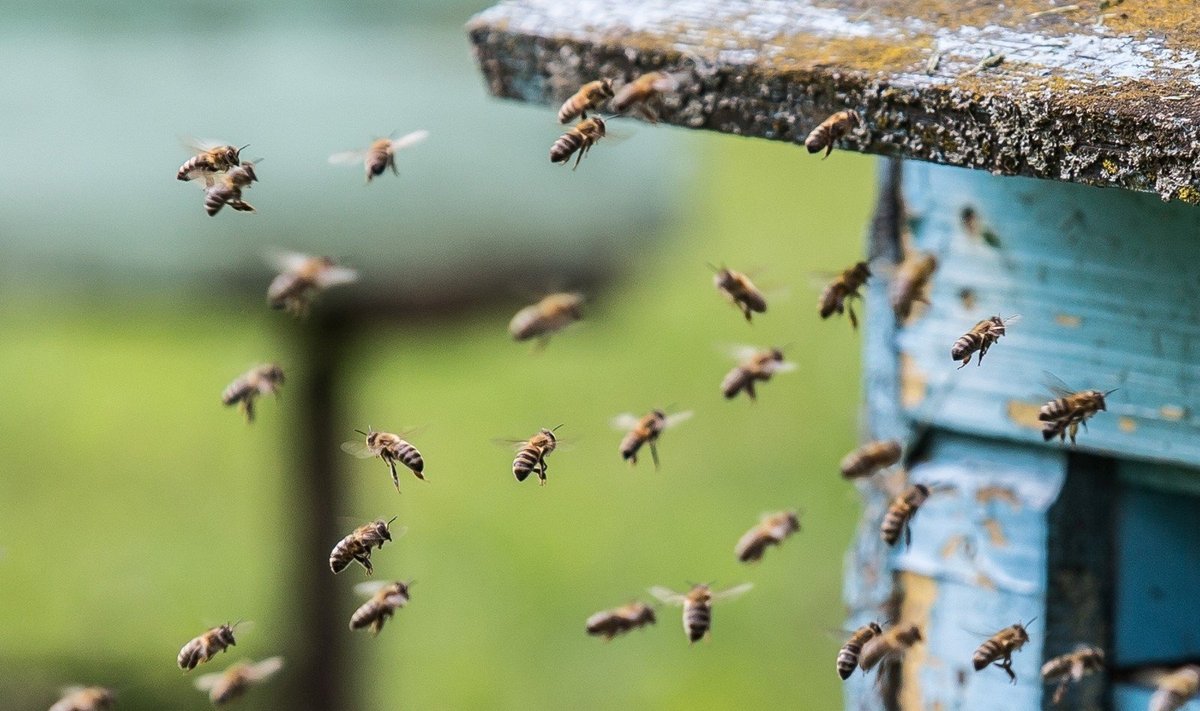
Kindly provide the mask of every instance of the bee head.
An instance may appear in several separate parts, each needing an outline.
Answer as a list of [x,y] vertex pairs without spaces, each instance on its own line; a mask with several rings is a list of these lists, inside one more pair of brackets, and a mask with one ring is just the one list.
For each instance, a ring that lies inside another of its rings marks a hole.
[[271,364],[265,374],[268,380],[281,384],[285,382],[284,372],[280,366],[276,364]]
[[601,93],[606,97],[613,97],[614,95],[613,81],[609,78],[601,79]]
[[642,605],[641,618],[648,623],[655,624],[657,620],[655,611],[650,605]]
[[868,622],[868,626],[872,631],[876,635],[882,635],[882,630],[878,623],[874,621]]
[[240,622],[232,625],[227,623],[218,628],[218,638],[225,644],[229,646],[236,646],[233,630]]

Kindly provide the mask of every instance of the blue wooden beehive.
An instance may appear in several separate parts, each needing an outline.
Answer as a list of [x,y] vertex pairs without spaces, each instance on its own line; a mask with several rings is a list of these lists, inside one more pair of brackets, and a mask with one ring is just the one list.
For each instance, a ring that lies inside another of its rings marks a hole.
[[[1193,603],[1200,578],[1200,449],[1195,338],[1200,335],[1200,262],[1194,258],[1200,195],[1200,98],[1194,76],[1199,63],[1190,16],[1168,2],[949,4],[853,0],[611,1],[513,0],[481,14],[469,26],[477,57],[494,94],[544,103],[593,76],[631,76],[660,67],[689,73],[662,116],[667,123],[798,143],[826,116],[848,107],[861,113],[864,127],[839,145],[893,157],[881,172],[879,208],[867,244],[878,265],[920,249],[938,258],[929,306],[901,325],[887,307],[890,270],[881,268],[870,286],[865,348],[868,435],[905,441],[909,479],[939,485],[912,525],[912,547],[886,548],[877,527],[891,496],[876,481],[860,485],[866,503],[858,536],[848,556],[845,596],[852,627],[882,614],[924,625],[927,640],[887,670],[885,683],[857,674],[846,687],[848,709],[1037,709],[1051,706],[1038,673],[1042,662],[1085,641],[1107,649],[1109,671],[1072,690],[1062,707],[1144,709],[1151,693],[1144,672],[1200,660],[1200,618]],[[1116,390],[1073,447],[1042,440],[1036,412],[1054,395],[1043,385],[1048,371],[1076,389]],[[1015,686],[997,669],[972,670],[971,655],[987,633],[1036,617],[1029,644],[1014,657]],[[1021,317],[981,365],[957,369],[949,354],[952,342],[979,320],[994,315]]]

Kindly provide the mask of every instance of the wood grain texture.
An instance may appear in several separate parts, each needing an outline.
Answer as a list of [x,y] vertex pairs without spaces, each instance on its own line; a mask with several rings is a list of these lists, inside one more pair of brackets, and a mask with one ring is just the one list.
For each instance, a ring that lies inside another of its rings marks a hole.
[[1196,91],[1200,66],[1200,21],[1187,3],[1145,0],[1100,11],[1100,3],[1078,3],[1074,11],[1061,11],[1067,2],[1020,0],[1000,4],[978,0],[904,0],[886,3],[850,0],[508,0],[476,16],[467,24],[476,57],[493,95],[546,104],[560,102],[584,82],[603,76],[626,80],[653,68],[684,72],[687,78],[667,106],[664,121],[677,125],[799,143],[827,115],[847,107],[859,110],[865,121],[864,129],[840,142],[842,148],[1022,176],[1147,191],[1193,203],[1200,203],[1200,92]]

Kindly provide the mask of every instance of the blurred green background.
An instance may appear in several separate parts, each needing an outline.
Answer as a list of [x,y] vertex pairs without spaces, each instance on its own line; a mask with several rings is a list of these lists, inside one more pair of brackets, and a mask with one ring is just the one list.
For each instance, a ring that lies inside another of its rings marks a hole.
[[[270,245],[331,253],[364,271],[364,282],[324,301],[345,308],[363,294],[412,306],[348,336],[347,420],[331,451],[356,427],[421,428],[411,439],[426,456],[428,484],[406,477],[398,497],[382,463],[339,455],[336,478],[349,492],[339,528],[394,514],[409,532],[374,555],[378,578],[416,579],[412,601],[377,637],[346,631],[358,708],[838,708],[842,702],[829,629],[842,625],[841,564],[857,514],[856,497],[836,476],[836,462],[855,442],[860,340],[845,321],[820,322],[811,274],[841,269],[859,257],[873,190],[871,159],[840,153],[820,162],[796,147],[627,123],[625,140],[599,144],[576,173],[547,164],[546,152],[558,133],[551,110],[486,99],[461,24],[485,3],[367,4],[337,11],[299,4],[162,3],[146,17],[138,4],[117,2],[104,14],[13,4],[0,58],[24,61],[28,74],[5,77],[3,144],[32,168],[0,177],[0,402],[0,710],[48,708],[62,685],[80,682],[115,686],[121,709],[202,709],[208,702],[173,663],[181,644],[207,627],[242,617],[255,621],[233,649],[191,675],[282,652],[305,635],[294,619],[309,600],[295,585],[295,565],[327,566],[290,555],[298,521],[295,494],[296,390],[305,386],[294,319],[265,309],[262,293],[271,275],[256,255]],[[754,591],[715,610],[712,639],[688,646],[675,608],[661,608],[659,625],[605,644],[582,633],[588,614],[646,596],[647,586],[714,581],[719,588],[751,580]],[[248,198],[261,214],[203,216],[199,192],[171,177],[185,155],[174,137],[188,133],[247,141],[267,159]],[[506,338],[507,319],[528,297],[589,270],[603,283],[590,295],[586,319],[537,353]],[[759,403],[722,401],[717,385],[732,363],[721,349],[735,343],[786,345],[800,368],[761,387]],[[389,132],[424,126],[435,134],[391,175],[364,189],[361,174],[324,165],[324,156]],[[668,404],[696,416],[662,438],[662,471],[621,462],[610,417]],[[281,398],[263,402],[253,427],[219,405],[220,390],[250,364],[279,360],[290,373]],[[548,486],[512,480],[511,452],[491,442],[559,424],[571,446],[551,455]],[[732,546],[763,512],[803,507],[803,532],[751,568],[735,563]],[[776,301],[750,326],[713,291],[707,261],[750,271]],[[282,709],[275,692],[291,681],[288,670],[238,703],[242,709]],[[502,263],[510,287],[479,292],[478,273]],[[356,567],[339,577],[346,619],[358,603],[349,588],[366,577]],[[323,58],[301,68],[277,57],[308,47]],[[149,71],[163,76],[157,85],[128,77]]]

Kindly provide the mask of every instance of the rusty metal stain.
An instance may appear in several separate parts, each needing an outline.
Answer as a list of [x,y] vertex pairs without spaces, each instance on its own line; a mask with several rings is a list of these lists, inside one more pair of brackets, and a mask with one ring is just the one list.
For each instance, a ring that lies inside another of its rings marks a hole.
[[1043,424],[1038,420],[1038,414],[1042,405],[1041,403],[1030,403],[1026,401],[1009,400],[1006,408],[1008,418],[1015,424],[1021,427],[1040,430]]
[[909,354],[900,353],[900,396],[903,407],[910,409],[915,409],[925,401],[927,394],[927,377],[923,370],[919,367],[916,359]]
[[1137,425],[1135,420],[1127,416],[1121,416],[1118,420],[1118,428],[1123,432],[1129,434],[1135,432],[1137,429]]
[[1053,316],[1055,322],[1059,325],[1068,328],[1079,328],[1082,324],[1082,319],[1080,316],[1060,313],[1058,313]]
[[1008,545],[1008,539],[1003,530],[1003,526],[999,520],[992,518],[986,518],[982,523],[984,529],[988,532],[989,540],[993,546],[1004,547]]
[[1015,509],[1021,508],[1021,502],[1012,488],[1004,486],[990,485],[978,489],[976,493],[976,501],[981,504],[987,504],[993,501],[1003,501],[1008,503]]

